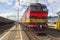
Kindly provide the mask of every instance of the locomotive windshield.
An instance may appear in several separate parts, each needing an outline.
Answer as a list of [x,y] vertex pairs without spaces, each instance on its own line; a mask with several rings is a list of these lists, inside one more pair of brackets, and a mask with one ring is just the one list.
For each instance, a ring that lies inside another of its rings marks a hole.
[[41,7],[37,5],[31,5],[30,8],[30,10],[35,11],[40,11],[41,9]]
[[45,7],[47,6],[42,4],[41,6],[42,6],[43,11],[48,11],[47,7]]
[[48,9],[47,10],[46,5],[30,5],[30,11],[40,11],[40,12],[42,11],[46,11],[47,13]]

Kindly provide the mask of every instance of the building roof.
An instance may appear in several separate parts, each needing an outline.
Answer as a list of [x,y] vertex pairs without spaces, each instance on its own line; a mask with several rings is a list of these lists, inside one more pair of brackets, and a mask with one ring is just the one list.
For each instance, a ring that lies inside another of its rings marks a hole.
[[56,13],[59,15],[60,15],[60,12]]

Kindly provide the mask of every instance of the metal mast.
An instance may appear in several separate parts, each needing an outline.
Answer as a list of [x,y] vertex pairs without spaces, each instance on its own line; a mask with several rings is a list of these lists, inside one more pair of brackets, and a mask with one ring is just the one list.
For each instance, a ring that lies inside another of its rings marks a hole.
[[18,19],[17,20],[19,23],[19,13],[21,12],[19,12],[20,0],[18,0],[18,6],[19,4],[18,8],[18,12],[17,17]]
[[36,3],[38,3],[38,0],[36,0]]

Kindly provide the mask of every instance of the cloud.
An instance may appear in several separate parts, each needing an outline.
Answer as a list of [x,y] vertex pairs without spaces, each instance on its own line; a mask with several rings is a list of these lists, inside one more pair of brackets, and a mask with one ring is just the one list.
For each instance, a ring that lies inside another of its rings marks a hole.
[[8,5],[12,5],[12,4],[11,0],[0,0],[1,3],[6,3]]
[[12,3],[10,2],[6,3],[9,5],[12,5]]
[[[0,14],[0,16],[11,20],[15,20],[16,22],[17,18],[17,15],[16,17],[17,13],[15,12],[6,12],[8,13],[4,13]],[[4,15],[4,16],[3,17],[3,15]]]
[[[14,8],[17,9],[19,8],[20,10],[22,7],[19,1],[18,0],[14,0],[16,1],[14,5]],[[20,5],[19,6],[19,4],[20,4]]]
[[58,0],[48,0],[49,3],[53,3],[54,2]]
[[53,13],[49,13],[48,16],[53,16]]
[[14,7],[15,8],[19,8],[19,3],[20,2],[16,1]]
[[56,13],[59,11],[60,11],[60,0],[48,0],[49,6],[48,5],[49,15],[56,16],[58,15]]
[[59,12],[60,10],[60,6],[58,9],[57,7],[57,12]]
[[32,1],[29,0],[20,0],[20,5],[27,5]]
[[9,0],[0,0],[0,2],[9,2]]
[[[18,17],[18,13],[16,12],[8,12],[0,14],[0,16],[8,19],[17,21]],[[25,10],[21,11],[19,13],[19,21],[21,18],[24,14]]]
[[[26,8],[29,3],[26,2],[28,1],[20,0],[20,3],[18,0],[14,0],[16,1],[13,8],[18,9],[18,7],[20,11],[24,10]],[[19,4],[20,4],[20,5],[19,6]]]
[[50,13],[49,11],[48,16],[58,16],[55,12],[55,14],[51,12]]
[[10,17],[13,13],[6,12],[8,13],[4,13],[0,14],[0,16],[7,18],[10,14]]

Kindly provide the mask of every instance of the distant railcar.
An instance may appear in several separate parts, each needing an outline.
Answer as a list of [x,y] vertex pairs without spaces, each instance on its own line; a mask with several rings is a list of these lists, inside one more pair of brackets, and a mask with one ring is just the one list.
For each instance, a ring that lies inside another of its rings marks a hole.
[[24,14],[21,19],[21,23],[26,26],[28,26],[26,27],[30,29],[29,30],[33,33],[38,34],[42,33],[46,33],[46,30],[45,30],[48,25],[47,24],[48,13],[48,9],[47,9],[46,5],[38,3],[31,3],[28,7],[27,9],[24,13]]

